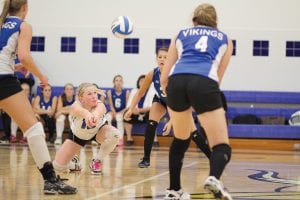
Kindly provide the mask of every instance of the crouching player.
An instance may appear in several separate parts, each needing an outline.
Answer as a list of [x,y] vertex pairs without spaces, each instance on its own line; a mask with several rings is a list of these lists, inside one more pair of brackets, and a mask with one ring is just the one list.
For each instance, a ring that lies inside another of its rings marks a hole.
[[57,152],[53,164],[54,168],[59,172],[67,171],[69,168],[69,163],[75,155],[79,152],[81,147],[85,146],[86,143],[93,140],[101,144],[101,146],[96,159],[93,160],[90,166],[93,174],[97,174],[101,173],[102,163],[103,159],[110,153],[113,151],[117,144],[120,136],[119,130],[108,124],[105,117],[106,109],[105,104],[98,99],[98,94],[100,91],[93,84],[89,83],[82,83],[77,89],[77,99],[72,105],[70,109],[71,121],[71,131],[69,135],[69,138],[65,140],[61,147]]

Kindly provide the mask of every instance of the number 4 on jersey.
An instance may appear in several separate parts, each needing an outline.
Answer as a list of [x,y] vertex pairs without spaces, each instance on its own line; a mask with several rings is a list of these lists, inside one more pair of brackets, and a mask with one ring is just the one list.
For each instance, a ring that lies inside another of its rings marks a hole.
[[195,49],[199,50],[201,52],[206,52],[208,46],[207,42],[208,44],[208,36],[201,36],[195,45]]

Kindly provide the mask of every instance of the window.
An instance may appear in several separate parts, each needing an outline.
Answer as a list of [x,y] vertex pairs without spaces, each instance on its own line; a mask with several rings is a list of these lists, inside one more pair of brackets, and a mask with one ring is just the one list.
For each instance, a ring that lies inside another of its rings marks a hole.
[[76,52],[76,37],[61,37],[61,52]]
[[233,46],[233,50],[232,55],[234,55],[235,57],[236,53],[236,40],[232,40]]
[[31,46],[31,51],[36,52],[44,52],[45,48],[45,37],[43,36],[34,36],[32,37]]
[[171,42],[171,39],[156,39],[156,53],[158,49],[162,47],[167,47],[168,48]]
[[286,44],[286,57],[300,57],[300,41],[287,41]]
[[93,38],[92,41],[92,52],[95,53],[107,53],[107,38]]
[[138,54],[139,52],[139,39],[137,38],[126,38],[128,39],[124,39],[124,53],[129,54]]
[[253,43],[253,56],[269,56],[269,41],[265,40],[260,41],[258,40],[254,40]]

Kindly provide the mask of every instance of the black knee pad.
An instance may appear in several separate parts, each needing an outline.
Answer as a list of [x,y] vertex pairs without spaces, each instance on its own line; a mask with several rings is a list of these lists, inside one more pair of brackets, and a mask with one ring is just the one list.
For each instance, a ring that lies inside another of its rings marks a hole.
[[153,133],[155,134],[152,135],[155,135],[156,127],[157,129],[158,124],[159,123],[153,120],[148,120],[146,127],[146,134]]
[[226,162],[227,163],[229,162],[231,158],[231,154],[232,152],[231,147],[227,144],[219,144],[217,145],[213,147],[212,146],[212,150],[213,154],[222,154],[224,155],[224,159]]

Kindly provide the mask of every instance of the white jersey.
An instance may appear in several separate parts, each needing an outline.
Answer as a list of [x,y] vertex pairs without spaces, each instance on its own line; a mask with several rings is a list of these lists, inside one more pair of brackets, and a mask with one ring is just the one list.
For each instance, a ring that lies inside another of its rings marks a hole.
[[95,126],[90,128],[91,127],[87,127],[85,120],[83,117],[73,116],[71,114],[71,122],[70,127],[74,135],[83,140],[89,140],[93,138],[98,132],[102,126],[106,124],[107,120],[104,114],[100,119],[99,117],[99,119]]
[[1,28],[0,37],[0,75],[7,74],[14,74],[14,61],[16,57],[16,52],[18,41],[19,34],[22,21],[20,18],[14,16],[10,16],[5,19],[5,20]]

